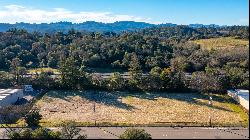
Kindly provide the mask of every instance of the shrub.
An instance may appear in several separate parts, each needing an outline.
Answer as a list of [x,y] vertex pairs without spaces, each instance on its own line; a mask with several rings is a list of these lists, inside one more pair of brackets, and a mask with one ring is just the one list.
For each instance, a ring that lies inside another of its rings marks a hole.
[[0,72],[0,87],[3,88],[7,88],[13,86],[14,78],[15,77],[11,74],[7,72],[1,71]]
[[61,130],[62,134],[62,138],[67,139],[72,139],[76,137],[78,138],[76,139],[86,139],[87,137],[87,135],[81,135],[79,134],[81,130],[81,129],[76,127],[76,122],[72,121],[68,122],[64,122],[62,125],[62,132]]
[[36,139],[40,139],[38,138],[43,139],[48,139],[49,137],[48,129],[40,127],[40,128],[35,129],[32,133],[32,137]]
[[32,132],[32,130],[30,129],[25,129],[20,131],[14,130],[7,134],[7,136],[11,139],[57,139],[61,138],[61,133],[59,132],[54,132],[46,128],[41,127],[36,129]]
[[32,133],[31,129],[23,129],[25,130],[21,131],[20,136],[21,134],[21,138],[26,139],[31,139],[32,137]]
[[62,132],[56,131],[57,132],[51,131],[48,132],[50,139],[60,139],[62,134],[60,133]]
[[6,135],[11,139],[20,139],[21,137],[20,133],[16,132],[17,131],[13,131],[11,132],[10,132]]
[[39,113],[39,111],[34,111],[29,113],[25,116],[25,120],[29,127],[38,126],[39,126],[39,121],[40,121],[42,117]]
[[114,73],[112,73],[111,78],[110,76],[107,86],[108,84],[108,89],[115,90],[116,90],[120,89],[124,87],[124,80],[121,76],[120,73],[116,72]]
[[32,138],[35,139],[59,139],[61,137],[61,133],[59,132],[54,132],[46,128],[41,127],[36,129],[32,132]]
[[121,139],[152,139],[150,134],[144,131],[146,130],[142,129],[128,128],[130,129],[126,129],[126,130],[123,134],[118,137]]

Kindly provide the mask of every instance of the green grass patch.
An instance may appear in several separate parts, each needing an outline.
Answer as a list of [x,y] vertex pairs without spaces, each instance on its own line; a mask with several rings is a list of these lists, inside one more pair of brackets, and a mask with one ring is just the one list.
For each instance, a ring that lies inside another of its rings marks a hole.
[[236,104],[230,103],[228,103],[228,105],[233,111],[238,113],[239,114],[240,114],[242,121],[242,126],[247,127],[249,127],[249,115],[243,110],[241,106]]

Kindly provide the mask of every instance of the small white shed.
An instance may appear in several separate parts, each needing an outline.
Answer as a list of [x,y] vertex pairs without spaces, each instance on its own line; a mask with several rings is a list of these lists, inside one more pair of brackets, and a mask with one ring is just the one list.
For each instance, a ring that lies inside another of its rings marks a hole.
[[1,107],[13,104],[19,99],[20,99],[24,96],[23,91],[23,89],[0,89],[0,107]]

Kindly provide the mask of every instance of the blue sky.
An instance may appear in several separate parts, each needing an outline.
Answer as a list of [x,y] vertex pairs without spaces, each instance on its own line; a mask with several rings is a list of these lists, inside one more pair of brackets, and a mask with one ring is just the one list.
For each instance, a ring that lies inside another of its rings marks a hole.
[[140,21],[158,24],[163,23],[189,24],[194,23],[210,24],[229,25],[249,25],[249,0],[0,0],[0,22],[10,23],[21,22],[39,23],[44,22],[70,21],[73,22],[83,22],[87,20],[102,22],[109,22],[129,20]]

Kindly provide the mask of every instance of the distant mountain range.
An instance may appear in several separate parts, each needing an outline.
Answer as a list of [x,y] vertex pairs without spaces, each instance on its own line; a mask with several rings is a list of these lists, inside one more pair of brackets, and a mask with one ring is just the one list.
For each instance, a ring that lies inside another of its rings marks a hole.
[[[23,22],[19,23],[12,24],[6,23],[0,23],[0,32],[3,32],[8,30],[12,28],[23,29],[24,29],[30,32],[37,31],[44,33],[47,32],[49,33],[59,31],[66,32],[70,30],[71,29],[79,30],[79,31],[100,32],[116,32],[116,33],[124,31],[132,31],[153,27],[164,27],[177,26],[177,24],[168,23],[164,24],[153,24],[142,22],[126,21],[122,21],[111,23],[104,23],[92,21],[86,21],[88,22],[78,23],[65,22],[47,23],[36,24],[24,23]],[[188,26],[195,28],[206,27],[221,27],[218,25],[212,24],[208,25],[198,24],[189,24]]]

